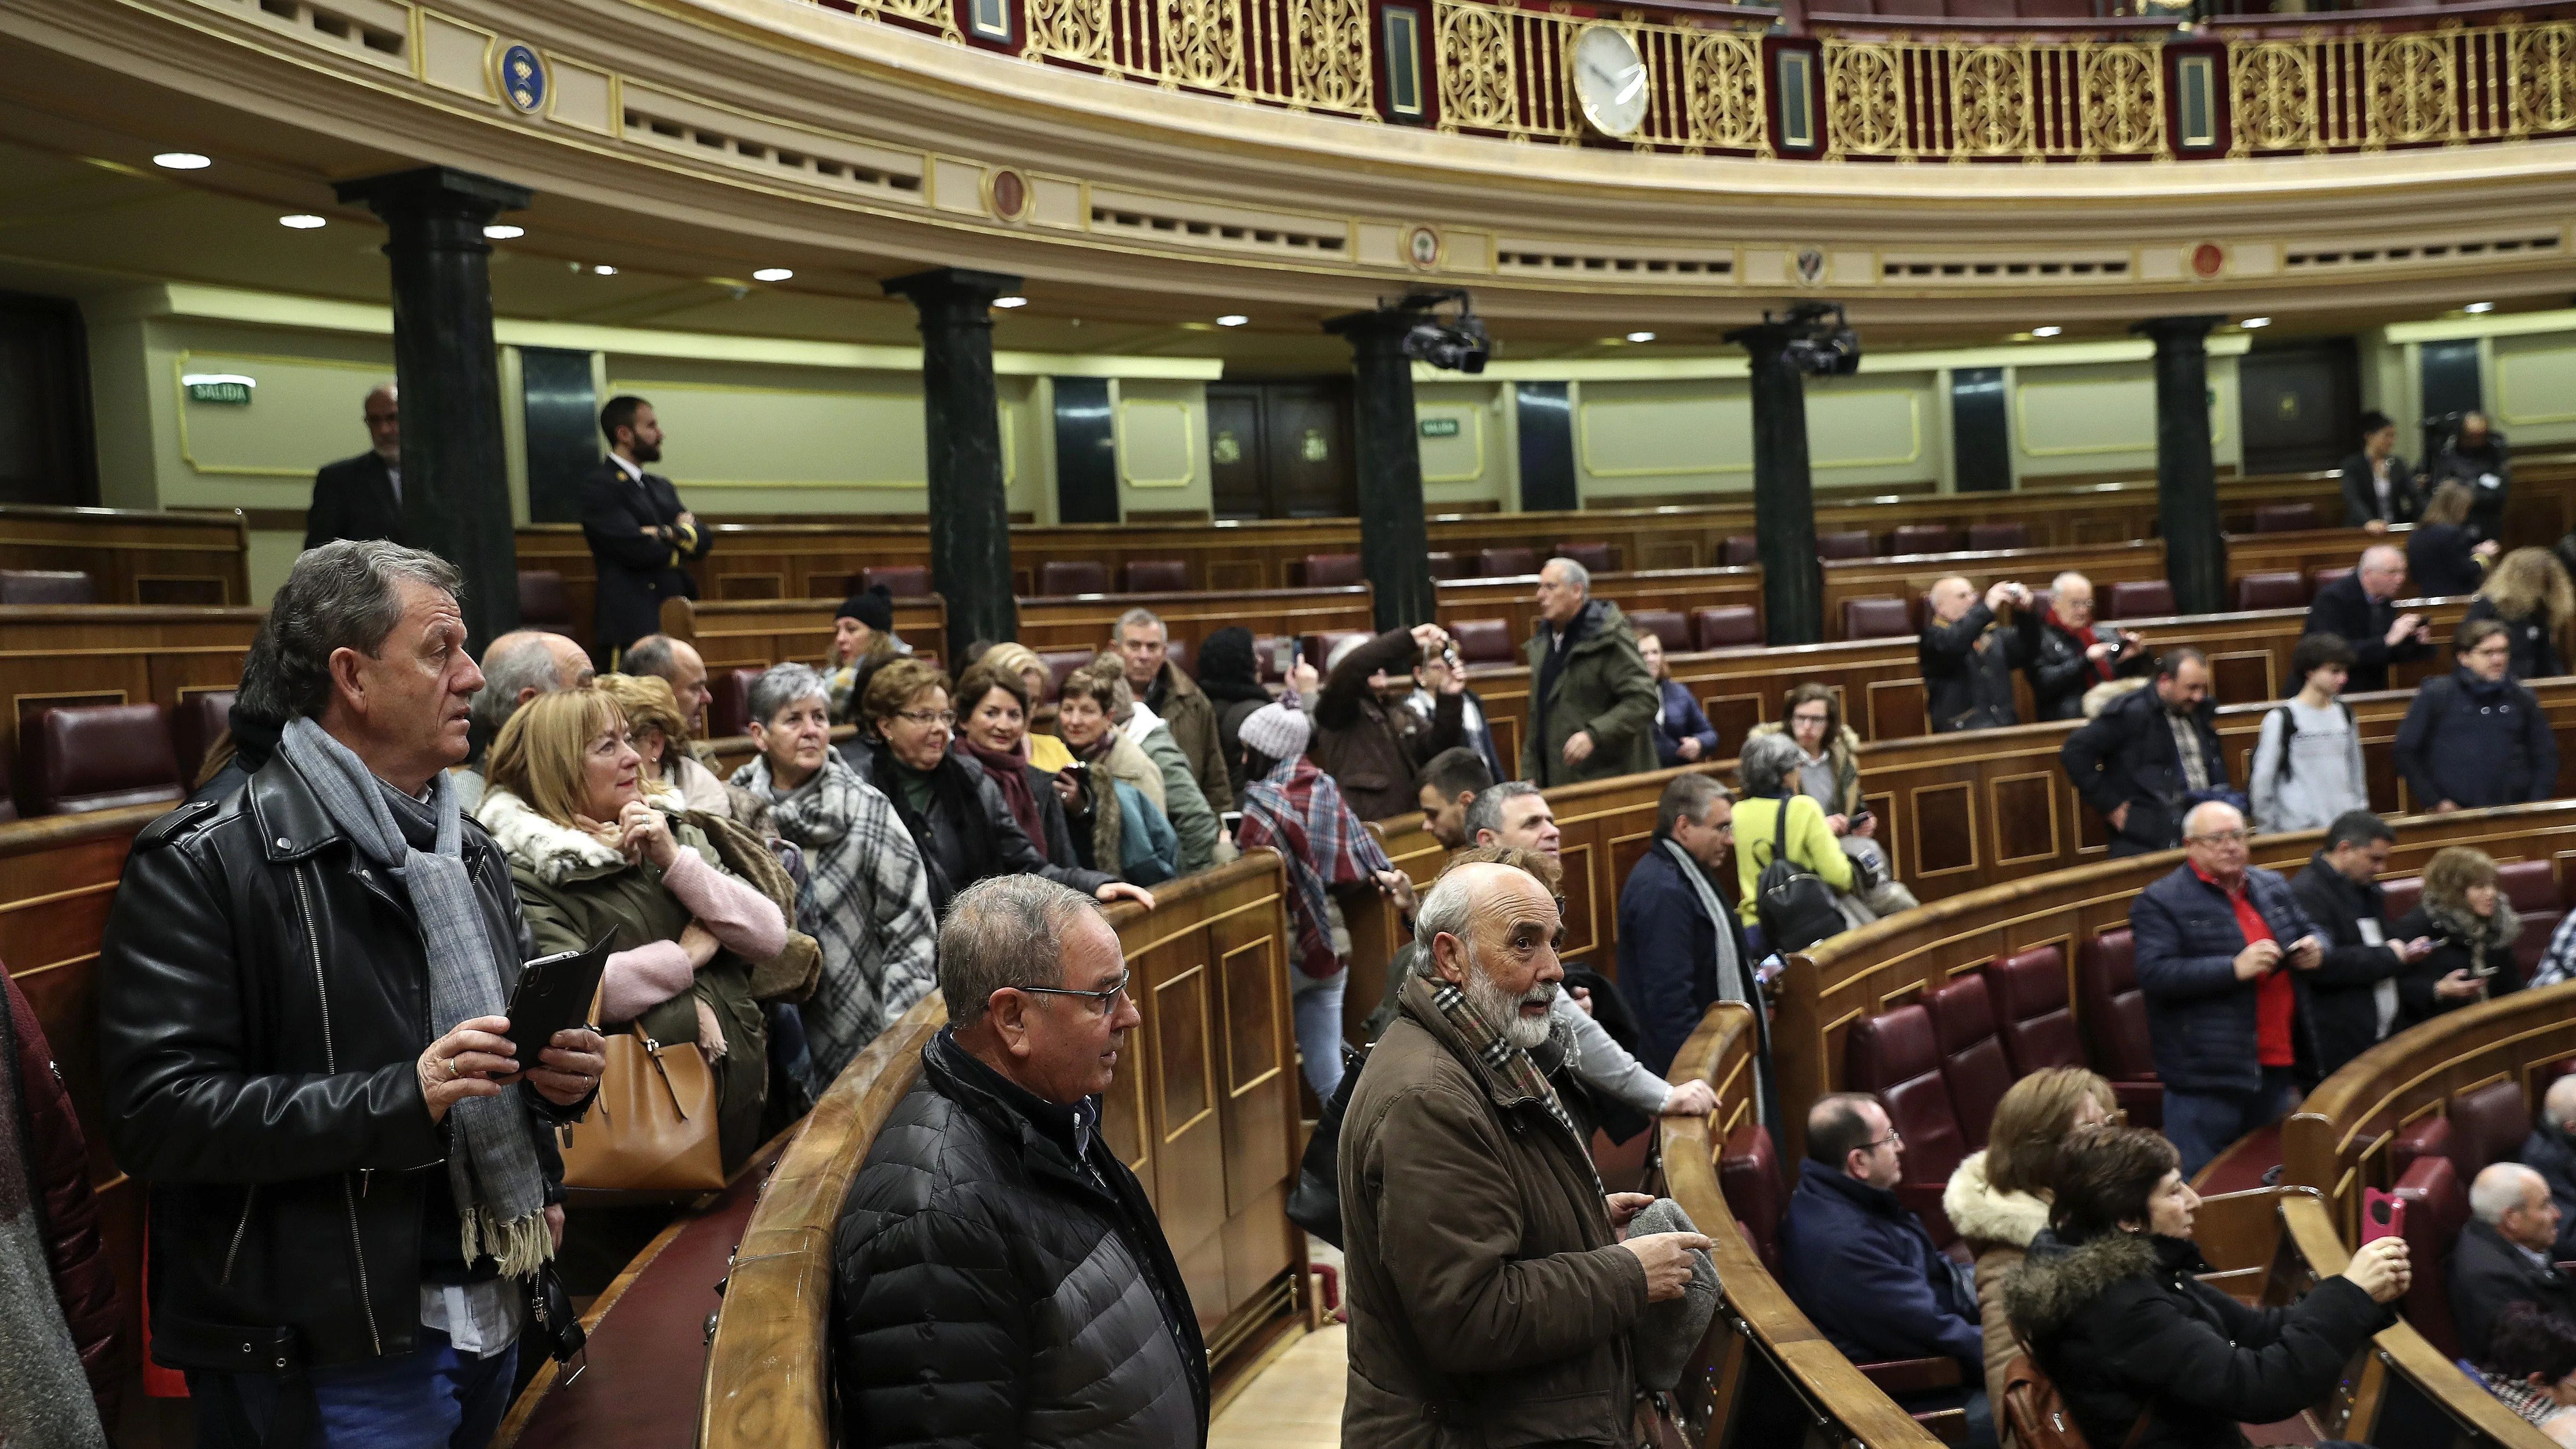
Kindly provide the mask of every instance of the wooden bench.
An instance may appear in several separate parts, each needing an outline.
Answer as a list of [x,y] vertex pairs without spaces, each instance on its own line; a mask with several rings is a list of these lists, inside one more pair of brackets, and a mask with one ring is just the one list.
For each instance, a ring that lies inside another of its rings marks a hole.
[[0,569],[82,571],[92,576],[99,604],[233,607],[251,602],[247,567],[248,527],[239,509],[177,512],[0,504]]
[[[15,780],[19,733],[30,716],[47,707],[153,703],[175,708],[186,695],[205,690],[231,690],[237,685],[250,643],[265,617],[264,608],[100,604],[0,606],[0,743],[0,778]],[[194,762],[182,761],[182,771],[193,770]]]

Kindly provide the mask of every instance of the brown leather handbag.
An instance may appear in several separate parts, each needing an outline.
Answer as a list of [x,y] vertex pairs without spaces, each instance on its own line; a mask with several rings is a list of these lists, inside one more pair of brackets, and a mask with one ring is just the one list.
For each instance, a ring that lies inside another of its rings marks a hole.
[[638,1020],[622,1031],[604,1033],[606,1064],[596,1099],[581,1121],[557,1127],[567,1193],[575,1203],[603,1205],[689,1198],[721,1189],[725,1184],[718,1128],[716,1076],[695,1042],[666,1044],[655,1041]]
[[[2025,1347],[2007,1366],[2003,1409],[2014,1443],[2022,1449],[2088,1449],[2087,1440],[2075,1423],[2052,1380]],[[2135,1420],[2120,1449],[2137,1449],[2154,1417],[2151,1409]]]

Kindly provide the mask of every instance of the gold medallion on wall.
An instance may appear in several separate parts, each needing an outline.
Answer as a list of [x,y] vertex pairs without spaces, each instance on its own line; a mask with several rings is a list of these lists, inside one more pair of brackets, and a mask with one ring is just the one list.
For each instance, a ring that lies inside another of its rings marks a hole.
[[1802,246],[1792,254],[1792,273],[1802,286],[1818,286],[1825,280],[1828,269],[1828,255],[1821,246]]
[[1416,225],[1408,230],[1404,239],[1404,254],[1408,263],[1417,270],[1428,271],[1437,269],[1442,262],[1445,248],[1442,237],[1436,228],[1428,225]]
[[545,60],[533,47],[523,43],[495,41],[491,49],[491,79],[494,90],[506,106],[521,116],[534,116],[544,111],[551,89],[551,78]]

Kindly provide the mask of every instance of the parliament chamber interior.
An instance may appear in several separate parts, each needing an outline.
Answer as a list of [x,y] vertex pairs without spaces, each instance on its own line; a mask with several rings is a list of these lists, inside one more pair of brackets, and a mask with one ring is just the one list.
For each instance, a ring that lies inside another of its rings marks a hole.
[[[8,0],[0,16],[0,780],[0,1445],[783,1449],[889,1444],[1321,1446],[2510,1446],[2576,1442],[2576,772],[2576,66],[2569,0]],[[563,1033],[492,1046],[555,995]]]

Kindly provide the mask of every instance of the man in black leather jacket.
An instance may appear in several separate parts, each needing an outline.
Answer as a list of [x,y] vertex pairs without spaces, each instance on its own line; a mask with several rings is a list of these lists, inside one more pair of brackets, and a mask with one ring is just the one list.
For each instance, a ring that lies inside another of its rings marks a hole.
[[[465,754],[468,701],[483,679],[466,651],[454,569],[436,556],[381,542],[336,542],[302,555],[252,647],[236,707],[281,727],[309,721],[368,772],[413,863],[398,874],[371,862],[325,804],[334,792],[296,764],[293,738],[230,789],[175,808],[137,837],[103,936],[100,1013],[107,1139],[121,1168],[151,1185],[153,1357],[188,1372],[202,1420],[219,1439],[304,1443],[295,1426],[318,1414],[329,1437],[381,1445],[480,1445],[507,1405],[526,1289],[484,1253],[469,1254],[447,1161],[474,1118],[525,1127],[547,1204],[559,1202],[561,1169],[549,1125],[581,1115],[603,1070],[603,1043],[586,1028],[558,1033],[541,1054],[501,1037],[506,1018],[433,1019],[433,963],[410,882],[437,847],[440,809],[455,806],[443,772]],[[506,1001],[526,940],[505,857],[471,819],[459,820],[456,849],[497,975],[490,1000]],[[452,1110],[485,1097],[508,1099],[513,1115]],[[484,1176],[474,1216],[488,1225],[496,1194]],[[485,958],[469,938],[438,961]],[[560,1237],[561,1207],[544,1207],[545,1225]]]

